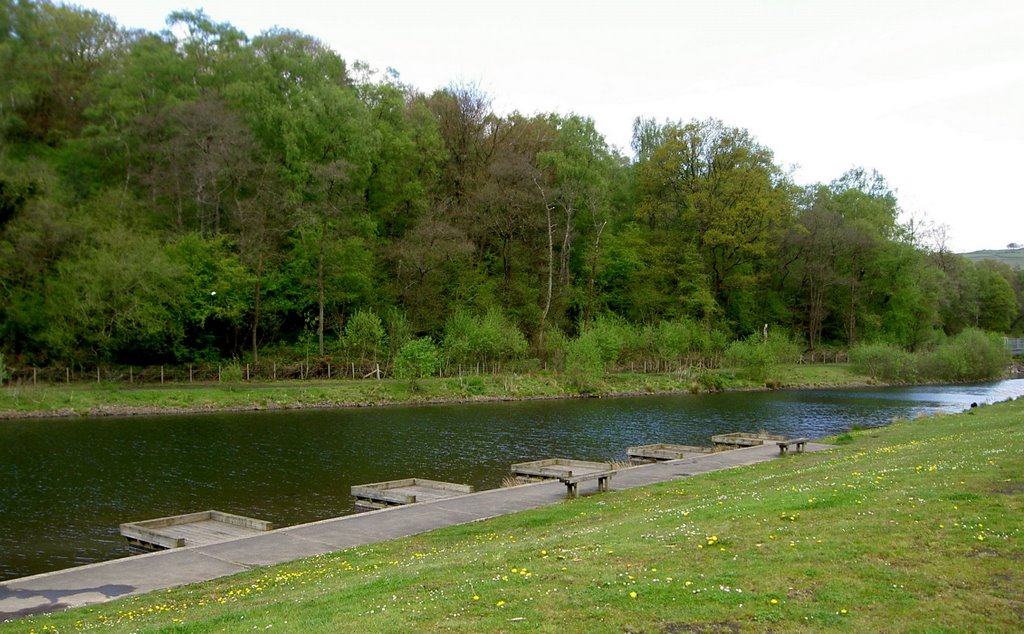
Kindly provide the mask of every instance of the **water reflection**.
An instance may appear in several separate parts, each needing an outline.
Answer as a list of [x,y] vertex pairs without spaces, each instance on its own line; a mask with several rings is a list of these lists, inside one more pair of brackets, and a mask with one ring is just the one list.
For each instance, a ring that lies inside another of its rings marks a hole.
[[982,385],[888,389],[813,390],[415,407],[75,420],[41,420],[0,422],[0,580],[127,555],[117,529],[119,523],[211,508],[261,518],[286,526],[352,512],[350,485],[414,476],[467,483],[483,488],[497,487],[512,462],[558,456],[586,459],[624,459],[626,446],[659,442],[708,445],[710,434],[741,430],[762,430],[813,437],[835,434],[854,425],[884,425],[896,417],[912,417],[920,413],[963,411],[973,402],[990,403],[1024,395],[1024,379]]

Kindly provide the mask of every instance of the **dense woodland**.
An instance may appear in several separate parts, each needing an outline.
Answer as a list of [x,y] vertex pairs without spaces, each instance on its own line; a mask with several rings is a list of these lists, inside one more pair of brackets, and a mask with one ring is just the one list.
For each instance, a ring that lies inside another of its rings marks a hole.
[[404,346],[433,344],[448,364],[528,360],[558,363],[570,343],[603,323],[646,334],[650,349],[670,347],[677,358],[703,346],[781,331],[805,350],[844,349],[861,342],[883,342],[918,351],[972,327],[998,333],[1024,333],[1024,272],[991,262],[973,263],[946,250],[941,230],[903,215],[891,184],[871,170],[852,169],[829,183],[799,184],[748,131],[718,120],[636,121],[631,157],[610,148],[585,115],[494,113],[485,94],[468,84],[424,94],[397,77],[346,61],[313,37],[280,28],[251,37],[198,11],[172,14],[165,33],[127,31],[102,14],[42,1],[0,0],[0,348],[9,364],[154,364],[314,355],[319,358],[388,361]]

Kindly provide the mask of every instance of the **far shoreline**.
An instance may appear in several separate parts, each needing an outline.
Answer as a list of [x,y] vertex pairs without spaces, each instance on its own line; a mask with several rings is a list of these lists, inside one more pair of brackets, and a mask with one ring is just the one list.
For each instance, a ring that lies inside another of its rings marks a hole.
[[[826,366],[794,366],[786,368],[786,380],[756,384],[725,375],[727,383],[720,389],[707,389],[680,380],[672,375],[617,375],[609,377],[600,390],[582,392],[544,376],[544,393],[523,393],[500,389],[503,382],[532,380],[537,377],[506,375],[475,377],[492,384],[489,392],[480,394],[455,394],[443,389],[463,380],[458,378],[434,378],[411,382],[398,380],[263,384],[256,386],[232,384],[172,385],[139,387],[74,385],[24,386],[6,386],[0,389],[0,421],[13,420],[161,416],[326,409],[350,409],[533,401],[654,396],[810,389],[888,387],[894,385],[853,373],[844,363]],[[81,401],[70,407],[56,407],[56,401]],[[170,399],[192,401],[188,404],[160,403]],[[11,400],[19,401],[21,410],[7,407]],[[138,396],[149,397],[146,403],[136,402]],[[378,394],[382,385],[387,387],[386,394]]]

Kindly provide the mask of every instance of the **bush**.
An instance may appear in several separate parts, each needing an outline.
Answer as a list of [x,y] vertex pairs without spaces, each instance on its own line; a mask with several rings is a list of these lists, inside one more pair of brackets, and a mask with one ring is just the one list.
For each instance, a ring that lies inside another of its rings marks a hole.
[[706,391],[715,392],[724,390],[726,386],[725,378],[716,372],[704,369],[700,369],[694,376],[695,384]]
[[476,318],[463,311],[456,311],[445,323],[443,339],[443,347],[449,363],[460,364],[493,363],[521,358],[526,353],[528,346],[525,336],[508,318],[497,309],[491,309],[482,317]]
[[569,344],[566,357],[566,378],[581,391],[587,391],[593,388],[595,384],[604,374],[605,364],[599,338],[583,334]]
[[422,337],[408,342],[402,346],[398,352],[395,362],[395,377],[401,379],[411,379],[424,378],[432,375],[437,372],[440,366],[440,355],[436,345],[429,337]]
[[966,330],[922,356],[921,363],[922,375],[929,379],[944,381],[974,381],[994,378],[1002,374],[1010,360],[1009,354],[1005,349],[1001,337],[987,333],[979,329],[971,328]]
[[703,357],[706,350],[710,348],[710,342],[709,333],[699,324],[690,320],[664,321],[660,323],[653,329],[651,346],[654,353],[660,361],[681,364],[685,363],[695,355]]
[[563,331],[556,326],[549,326],[545,329],[542,345],[538,345],[537,352],[538,357],[552,368],[556,370],[563,370],[566,366],[566,359],[570,342],[568,338]]
[[874,343],[872,344],[859,344],[850,349],[850,360],[855,371],[888,382],[907,382],[915,380],[917,373],[917,359],[911,354],[892,344],[884,343]]
[[765,341],[761,335],[753,335],[745,340],[733,342],[725,351],[725,358],[728,365],[739,370],[741,374],[750,380],[758,382],[764,382],[768,380],[770,375],[779,364],[796,363],[800,357],[800,346],[792,341],[785,333],[774,334]]
[[241,363],[236,359],[234,359],[220,367],[220,381],[226,383],[240,383],[243,377],[243,373]]
[[343,339],[344,344],[352,358],[362,364],[368,361],[376,361],[379,353],[382,349],[386,340],[386,334],[382,321],[373,311],[365,310],[357,310],[349,319],[345,325]]

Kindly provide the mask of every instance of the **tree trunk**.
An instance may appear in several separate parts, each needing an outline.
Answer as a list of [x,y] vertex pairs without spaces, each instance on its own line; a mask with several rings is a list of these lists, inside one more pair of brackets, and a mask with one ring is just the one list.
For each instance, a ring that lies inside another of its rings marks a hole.
[[588,297],[584,317],[584,322],[589,322],[592,316],[593,310],[593,304],[595,300],[596,288],[596,278],[598,265],[600,257],[600,248],[603,231],[607,224],[607,220],[597,225],[597,228],[594,245],[594,253],[592,254],[590,271],[588,283]]
[[253,321],[251,331],[251,338],[253,363],[258,363],[258,331],[260,315],[261,278],[258,273],[256,280]]
[[320,357],[324,357],[324,332],[325,310],[325,296],[324,263],[323,239],[321,237],[321,246],[318,261],[318,349]]

